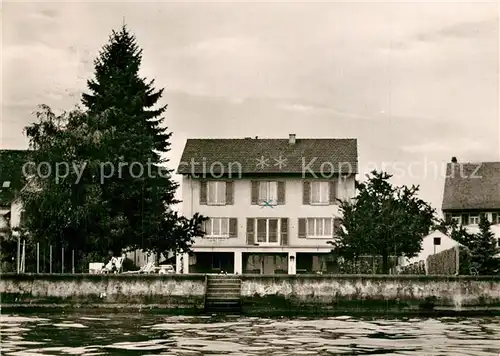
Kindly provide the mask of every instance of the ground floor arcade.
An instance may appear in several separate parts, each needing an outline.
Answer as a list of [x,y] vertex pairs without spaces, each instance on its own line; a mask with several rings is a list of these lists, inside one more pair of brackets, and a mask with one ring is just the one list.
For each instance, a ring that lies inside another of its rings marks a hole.
[[267,275],[280,274],[301,274],[324,273],[336,273],[336,264],[332,259],[328,249],[324,251],[313,251],[309,252],[293,251],[195,251],[189,255],[188,254],[178,255],[176,265],[177,273],[217,273],[240,274],[263,274]]

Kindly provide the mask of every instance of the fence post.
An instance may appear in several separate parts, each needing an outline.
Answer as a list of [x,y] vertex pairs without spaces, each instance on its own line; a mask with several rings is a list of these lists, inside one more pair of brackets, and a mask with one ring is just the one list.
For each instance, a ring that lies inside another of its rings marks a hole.
[[36,246],[37,248],[37,273],[38,275],[40,270],[39,267],[39,244],[38,241]]
[[19,275],[20,271],[20,266],[21,260],[20,262],[21,249],[20,238],[18,235],[17,248],[17,272]]
[[64,271],[64,248],[61,249],[62,253],[61,251],[62,254],[61,255],[62,257],[61,262],[62,260],[61,265],[61,272],[63,275]]
[[49,248],[49,272],[51,275],[52,271],[52,245],[50,245]]
[[23,240],[22,255],[22,273],[25,273],[25,263],[26,253],[25,242],[27,241]]
[[72,271],[73,275],[75,273],[74,258],[74,250],[72,250]]

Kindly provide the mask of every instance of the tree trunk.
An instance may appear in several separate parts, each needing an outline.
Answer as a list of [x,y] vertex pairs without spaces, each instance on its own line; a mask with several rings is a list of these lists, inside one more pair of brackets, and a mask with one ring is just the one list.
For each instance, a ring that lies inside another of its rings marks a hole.
[[385,274],[389,274],[389,257],[387,251],[383,251],[382,256],[382,273]]

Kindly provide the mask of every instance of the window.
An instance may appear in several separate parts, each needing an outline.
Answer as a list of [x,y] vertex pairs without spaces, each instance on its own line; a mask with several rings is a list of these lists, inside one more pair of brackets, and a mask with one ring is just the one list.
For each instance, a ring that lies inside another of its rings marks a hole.
[[229,218],[212,218],[204,222],[204,230],[206,234],[205,237],[210,238],[216,237],[223,238],[228,238],[230,234],[229,233]]
[[469,218],[469,224],[474,225],[478,225],[479,223],[479,219],[480,221],[479,215],[470,215]]
[[329,204],[329,182],[311,182],[311,204]]
[[439,237],[435,237],[434,240],[434,245],[436,246],[441,245],[441,238]]
[[333,231],[332,223],[333,225],[333,218],[307,218],[307,237],[316,238],[324,238],[326,237],[331,238],[333,234],[332,229]]
[[218,181],[209,181],[207,184],[207,204],[216,205],[224,205],[226,202],[226,182]]
[[457,224],[458,225],[460,225],[461,220],[460,216],[454,215],[451,217],[451,221]]
[[280,224],[279,219],[273,219],[275,218],[267,219],[263,218],[254,219],[256,224],[255,228],[257,232],[257,237],[256,242],[259,244],[279,244],[279,238]]
[[260,181],[259,184],[259,198],[258,200],[260,205],[277,205],[278,199],[278,183],[275,181]]

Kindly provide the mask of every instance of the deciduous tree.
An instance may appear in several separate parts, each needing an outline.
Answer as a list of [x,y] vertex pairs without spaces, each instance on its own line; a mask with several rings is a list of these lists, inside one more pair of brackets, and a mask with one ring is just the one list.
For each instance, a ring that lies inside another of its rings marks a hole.
[[419,188],[414,186],[409,188],[405,186],[395,187],[389,181],[392,176],[384,172],[372,171],[366,182],[357,183],[357,194],[353,201],[339,201],[342,225],[338,232],[339,238],[333,243],[334,249],[347,258],[355,258],[361,255],[377,255],[382,256],[382,268],[384,273],[388,273],[389,267],[389,256],[399,256],[414,257],[421,249],[422,238],[428,234],[435,221],[435,211],[430,205],[417,196]]

